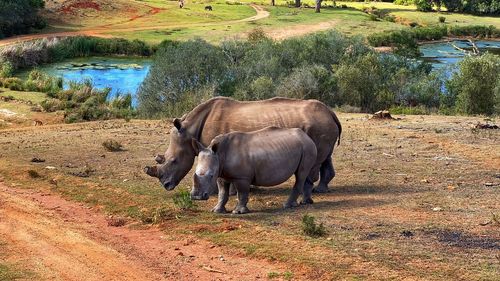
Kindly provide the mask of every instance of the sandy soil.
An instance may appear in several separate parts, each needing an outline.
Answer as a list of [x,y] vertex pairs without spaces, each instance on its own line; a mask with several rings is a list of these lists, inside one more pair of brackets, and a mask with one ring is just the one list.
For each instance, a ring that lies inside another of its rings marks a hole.
[[187,236],[181,242],[173,239],[155,227],[128,226],[116,227],[109,225],[110,218],[80,204],[69,202],[53,194],[7,187],[0,182],[0,236],[2,241],[8,245],[7,261],[24,264],[25,268],[35,273],[34,280],[253,280],[265,277],[269,271],[277,271],[280,265],[236,256],[224,253],[219,247],[208,242]]
[[[116,120],[71,124],[53,124],[0,130],[0,172],[9,188],[0,189],[2,206],[0,216],[0,241],[5,236],[9,240],[7,258],[25,267],[37,269],[36,264],[51,264],[49,254],[39,263],[40,245],[51,245],[54,253],[68,255],[62,240],[55,240],[57,236],[75,233],[88,240],[105,256],[113,258],[113,264],[127,264],[154,279],[158,276],[186,280],[198,275],[219,278],[218,273],[205,270],[203,266],[227,273],[221,279],[253,279],[258,275],[266,277],[270,272],[293,273],[293,280],[480,280],[498,280],[500,239],[498,218],[500,205],[500,130],[472,130],[478,122],[499,123],[482,117],[445,116],[396,116],[398,120],[372,120],[365,114],[338,113],[343,126],[342,143],[333,153],[337,175],[331,184],[331,193],[313,195],[314,204],[285,211],[280,207],[289,194],[293,179],[277,187],[256,189],[250,196],[249,208],[253,212],[243,216],[210,214],[209,210],[216,204],[216,197],[197,204],[197,211],[186,213],[177,211],[172,199],[173,192],[165,192],[155,180],[142,173],[143,166],[153,164],[154,154],[167,148],[170,122],[163,120]],[[301,217],[306,214],[313,215],[328,230],[325,237],[314,239],[304,236],[301,227]],[[161,226],[153,227],[139,222],[159,208],[165,208],[171,212]],[[115,153],[105,151],[101,143],[109,139],[118,140],[127,150]],[[129,223],[124,227],[108,227],[108,217],[101,214],[121,214]],[[85,268],[87,257],[74,252],[75,268]],[[16,226],[37,237],[16,241],[25,235],[13,235]],[[95,256],[92,272],[107,272]],[[176,190],[187,189],[192,181],[189,173]],[[89,167],[93,170],[85,179],[75,175]],[[29,162],[34,156],[46,159],[44,163]],[[230,211],[235,205],[236,200],[232,196],[227,206]],[[30,177],[30,171],[36,171],[41,177]],[[69,203],[57,197],[84,203]],[[252,270],[256,275],[246,275],[245,270]],[[84,253],[88,248],[78,246]]]

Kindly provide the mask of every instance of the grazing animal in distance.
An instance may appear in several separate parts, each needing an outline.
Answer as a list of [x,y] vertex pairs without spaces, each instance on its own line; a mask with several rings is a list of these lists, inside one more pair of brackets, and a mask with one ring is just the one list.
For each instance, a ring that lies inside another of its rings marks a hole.
[[40,120],[35,119],[34,122],[34,126],[43,126],[43,122]]
[[184,4],[184,0],[179,0],[179,8],[183,8]]
[[284,207],[289,208],[298,206],[297,200],[300,193],[303,192],[302,204],[309,204],[313,203],[311,196],[313,186],[305,187],[304,183],[308,177],[317,178],[319,171],[312,169],[316,161],[317,155],[316,145],[306,133],[300,129],[283,129],[275,127],[269,127],[253,132],[233,132],[217,136],[211,142],[208,148],[195,139],[192,140],[192,146],[198,156],[198,161],[193,179],[193,186],[190,197],[195,200],[208,200],[212,187],[219,186],[219,200],[213,211],[219,213],[226,213],[225,205],[228,200],[230,183],[234,184],[238,195],[238,203],[233,213],[238,214],[249,213],[247,206],[249,190],[251,185],[266,186],[273,186],[285,182],[294,174],[296,180],[291,193]]
[[[320,168],[320,180],[318,186],[312,191],[319,192],[328,192],[328,184],[335,175],[334,167],[332,161],[332,154],[335,143],[339,143],[342,127],[335,113],[324,104],[316,100],[303,100],[284,98],[274,98],[266,100],[241,102],[225,97],[215,97],[199,105],[181,118],[174,118],[173,127],[170,132],[170,142],[167,150],[162,157],[156,157],[158,165],[145,167],[144,171],[150,176],[158,178],[162,186],[167,190],[173,190],[192,168],[196,155],[191,143],[193,137],[207,147],[216,136],[234,131],[247,132],[255,131],[270,126],[282,128],[299,128],[307,134],[317,146],[317,157],[314,169]],[[312,186],[316,178],[307,178],[305,186]]]
[[207,11],[213,11],[213,9],[211,5],[208,5],[207,7],[206,5],[204,9]]

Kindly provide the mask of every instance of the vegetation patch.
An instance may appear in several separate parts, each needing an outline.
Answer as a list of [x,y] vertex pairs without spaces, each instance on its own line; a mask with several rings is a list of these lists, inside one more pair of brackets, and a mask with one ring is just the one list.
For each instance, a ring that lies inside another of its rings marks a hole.
[[174,205],[181,210],[187,210],[192,209],[196,207],[195,203],[191,198],[190,192],[186,190],[182,190],[174,194],[173,199]]
[[326,230],[323,223],[317,224],[315,221],[315,217],[307,214],[302,217],[302,229],[305,235],[316,238],[319,237],[326,235]]
[[123,151],[123,145],[119,142],[115,140],[111,139],[110,139],[103,142],[102,145],[106,150],[110,152],[114,152]]

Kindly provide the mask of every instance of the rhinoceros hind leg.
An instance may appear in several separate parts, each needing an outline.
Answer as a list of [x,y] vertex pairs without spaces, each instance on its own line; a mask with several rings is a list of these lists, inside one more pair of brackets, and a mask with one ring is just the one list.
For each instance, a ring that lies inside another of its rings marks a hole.
[[334,167],[332,161],[331,155],[321,164],[320,173],[320,182],[319,182],[318,186],[313,189],[313,193],[325,193],[329,191],[328,186],[329,182],[335,177],[335,172]]

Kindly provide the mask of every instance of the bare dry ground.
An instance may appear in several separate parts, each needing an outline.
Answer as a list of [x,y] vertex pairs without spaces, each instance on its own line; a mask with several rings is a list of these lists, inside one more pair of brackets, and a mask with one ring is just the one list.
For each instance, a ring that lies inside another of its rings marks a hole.
[[[0,131],[0,171],[5,187],[0,188],[0,241],[0,257],[19,268],[33,272],[27,279],[49,279],[54,276],[64,279],[66,272],[59,262],[73,260],[86,276],[113,279],[115,267],[132,281],[135,275],[168,278],[190,278],[201,275],[208,280],[254,279],[274,277],[297,280],[389,280],[497,280],[500,273],[500,130],[471,130],[472,126],[484,118],[432,116],[399,116],[401,120],[369,120],[365,114],[339,114],[344,130],[341,144],[334,153],[334,162],[337,172],[329,193],[314,196],[315,204],[288,210],[281,209],[293,181],[271,188],[260,188],[251,194],[249,207],[253,212],[247,215],[218,215],[207,212],[216,203],[216,197],[197,204],[197,210],[182,211],[175,208],[171,194],[164,191],[155,180],[143,174],[142,167],[153,162],[153,154],[167,149],[169,121],[113,121],[5,129]],[[326,226],[327,236],[320,238],[308,238],[302,234],[301,219],[304,214],[312,215]],[[107,152],[101,145],[108,138],[124,144],[125,152]],[[109,227],[107,215],[126,221],[122,227]],[[189,174],[177,189],[186,189],[191,185]],[[43,158],[45,163],[30,163],[33,157]],[[42,269],[32,264],[52,264]],[[99,261],[111,258],[110,265]],[[228,207],[236,205],[232,196]]]

